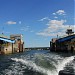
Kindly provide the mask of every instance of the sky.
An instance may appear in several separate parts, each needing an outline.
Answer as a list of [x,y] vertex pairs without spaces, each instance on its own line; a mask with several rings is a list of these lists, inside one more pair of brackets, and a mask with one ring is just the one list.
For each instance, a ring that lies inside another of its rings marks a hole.
[[56,38],[58,34],[58,37],[66,35],[65,33],[67,28],[69,28],[69,27],[73,29],[74,32],[74,28],[75,22],[74,24],[75,18],[75,17],[74,13],[75,15],[74,8],[75,10],[74,6],[75,0],[0,0],[0,34],[4,33],[4,35],[9,37],[12,34],[21,34],[23,35],[23,39],[25,43],[25,47],[49,47],[50,45],[49,46],[50,41],[52,38]]

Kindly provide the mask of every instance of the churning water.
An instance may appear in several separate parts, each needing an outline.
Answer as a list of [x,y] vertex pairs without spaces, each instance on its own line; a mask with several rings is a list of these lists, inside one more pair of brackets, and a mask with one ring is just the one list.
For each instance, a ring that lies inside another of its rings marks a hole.
[[68,56],[64,54],[62,54],[52,53],[47,50],[43,50],[37,51],[38,50],[33,50],[31,51],[27,51],[23,53],[14,54],[10,55],[0,56],[0,75],[58,75],[59,71],[65,69],[65,70],[69,69],[69,67],[73,68],[73,70],[75,69],[75,65],[74,62],[75,64],[74,57],[75,56]]

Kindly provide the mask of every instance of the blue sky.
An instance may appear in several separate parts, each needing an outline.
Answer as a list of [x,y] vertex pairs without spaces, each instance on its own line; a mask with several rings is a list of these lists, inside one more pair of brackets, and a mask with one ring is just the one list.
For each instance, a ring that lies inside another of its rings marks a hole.
[[75,7],[74,9],[74,3],[75,1],[73,0],[0,0],[0,35],[3,31],[4,35],[10,36],[10,34],[23,34],[23,38],[25,42],[25,47],[32,47],[37,46],[35,47],[43,46],[41,47],[46,46],[44,47],[49,46],[49,41],[50,43],[51,38],[55,38],[58,34],[59,36],[66,35],[64,34],[66,30],[69,26],[74,29],[74,24],[75,18],[74,11]]

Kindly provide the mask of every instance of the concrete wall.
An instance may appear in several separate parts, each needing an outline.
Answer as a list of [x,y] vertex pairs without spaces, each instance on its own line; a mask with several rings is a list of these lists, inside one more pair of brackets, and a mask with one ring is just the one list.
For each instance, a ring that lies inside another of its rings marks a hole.
[[18,52],[23,52],[24,51],[23,47],[24,49],[24,43],[22,39],[23,36],[19,34],[15,35],[10,35],[10,37],[11,39],[16,41],[13,46],[15,51]]
[[11,45],[9,46],[4,48],[4,54],[8,54],[12,53],[12,46]]
[[75,51],[75,38],[70,40],[62,42],[57,42],[55,41],[54,43],[53,39],[50,43],[50,44],[51,48],[50,46],[51,50],[49,51],[67,51],[72,52],[70,51]]
[[5,46],[3,47],[2,45],[1,49],[1,53],[4,54],[8,54],[12,53],[12,45],[8,45],[10,46]]

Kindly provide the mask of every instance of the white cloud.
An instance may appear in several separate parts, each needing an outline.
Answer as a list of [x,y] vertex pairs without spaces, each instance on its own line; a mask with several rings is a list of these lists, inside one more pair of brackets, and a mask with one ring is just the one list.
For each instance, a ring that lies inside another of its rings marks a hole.
[[19,30],[25,31],[28,31],[30,29],[28,28],[24,27]]
[[65,11],[63,10],[58,10],[56,13],[60,15],[65,15]]
[[53,15],[56,15],[56,13],[53,13]]
[[[41,35],[41,36],[56,36],[59,35],[60,36],[66,35],[65,31],[66,32],[66,30],[69,28],[69,26],[73,29],[74,32],[75,32],[74,28],[75,29],[75,25],[70,25],[65,23],[65,22],[67,22],[67,20],[57,20],[58,16],[64,16],[65,18],[66,12],[64,10],[59,10],[53,13],[55,20],[51,20],[48,17],[43,18],[40,21],[48,20],[48,23],[46,25],[49,26],[43,30],[42,30],[37,33],[36,33],[36,35]],[[48,19],[49,19],[49,20]]]
[[74,25],[67,25],[63,24],[67,21],[65,20],[50,20],[47,25],[48,25],[48,27],[42,31],[35,34],[38,34],[36,35],[49,36],[55,36],[60,35],[58,36],[65,35],[65,33],[66,29],[70,26],[73,30],[74,29]]
[[66,15],[66,12],[63,10],[59,10],[54,13],[52,14],[55,15],[57,14],[58,15]]
[[9,32],[5,32],[3,33],[10,34],[10,32]]
[[23,27],[19,30],[24,31],[29,31],[30,27],[31,26],[26,26],[24,27]]
[[6,23],[10,25],[11,24],[16,24],[16,22],[14,21],[9,21]]
[[28,28],[30,28],[30,26],[25,26]]
[[46,36],[55,36],[55,33],[49,34],[51,33],[42,32],[38,32],[40,33],[36,33],[37,35]]
[[48,17],[45,17],[41,19],[38,21],[50,20]]
[[55,25],[53,26],[58,25],[56,26],[61,25],[65,22],[67,21],[65,20],[50,20],[48,24],[48,25],[52,26]]
[[57,19],[58,17],[57,16],[53,17]]
[[30,32],[34,32],[32,29]]
[[23,22],[19,21],[19,25],[20,24]]

